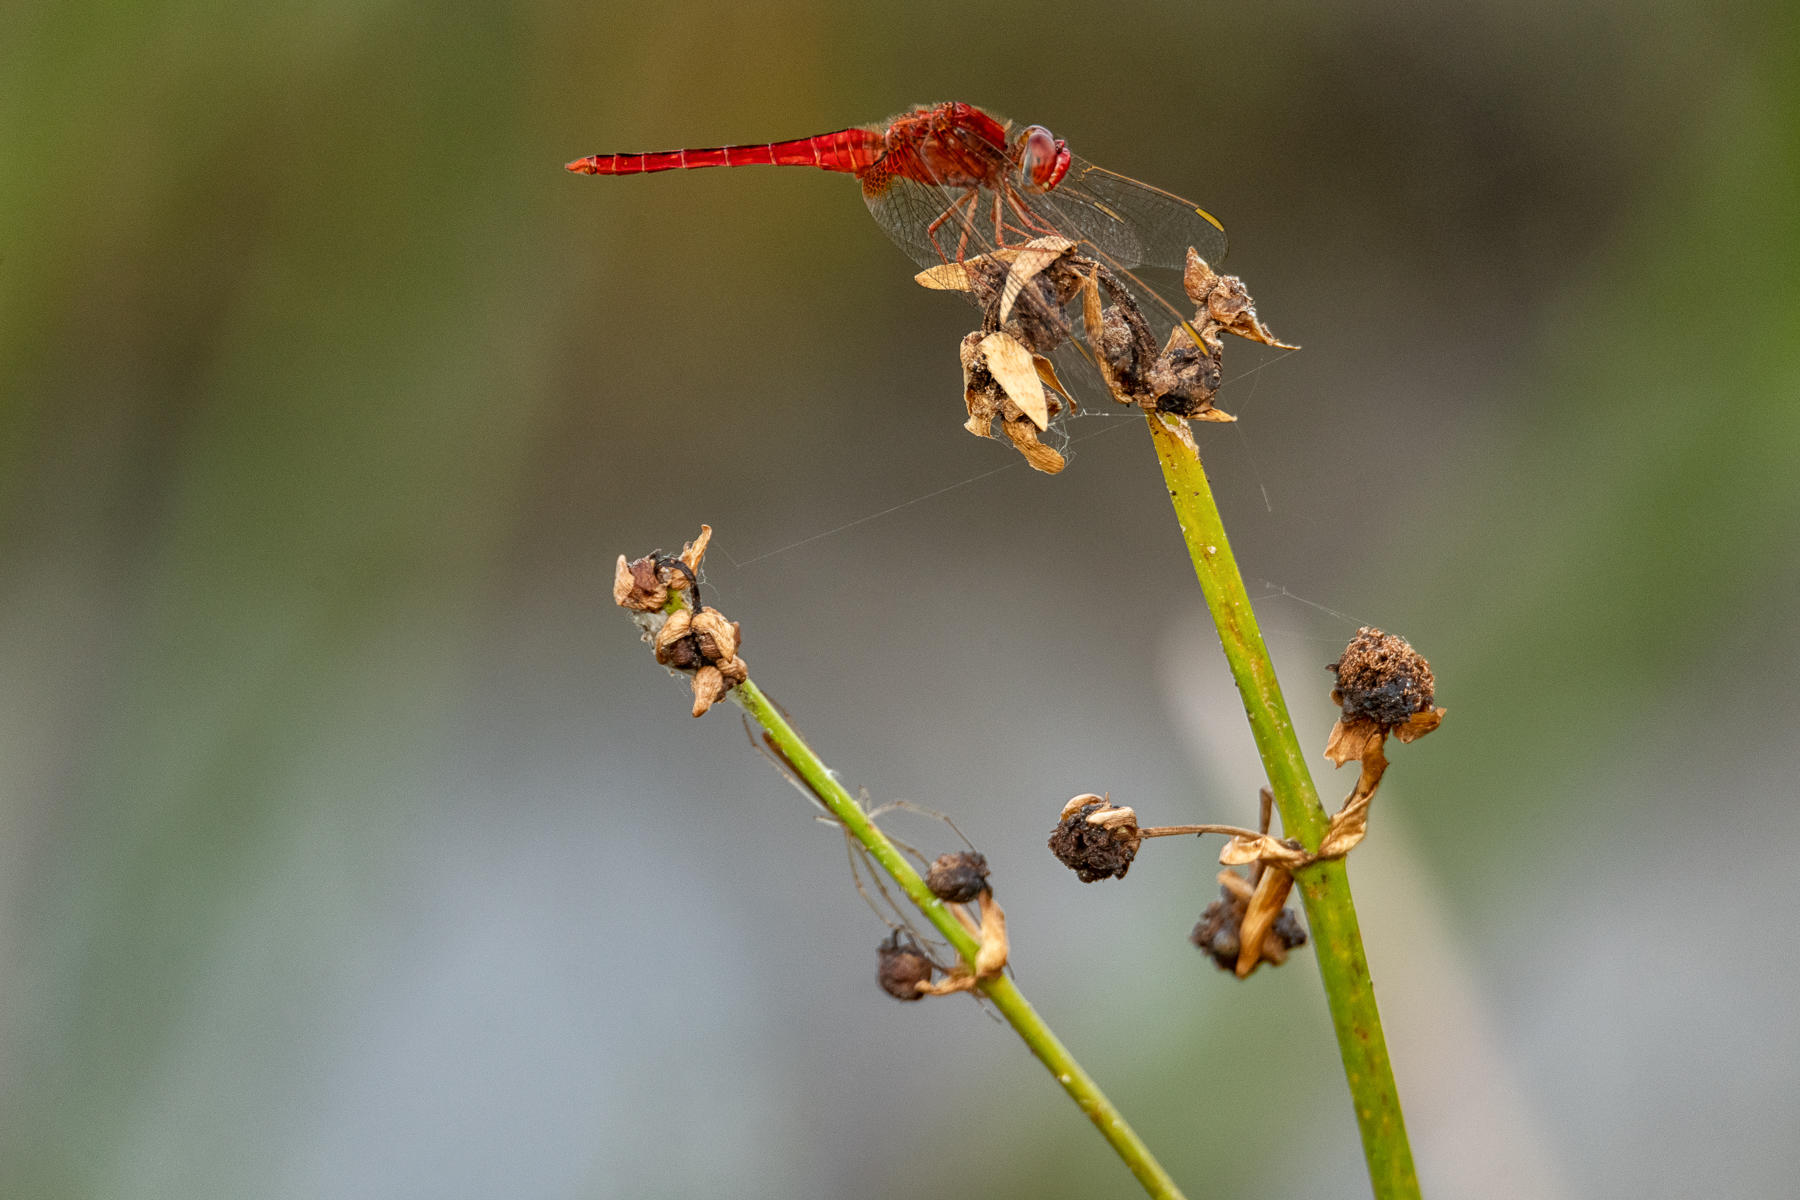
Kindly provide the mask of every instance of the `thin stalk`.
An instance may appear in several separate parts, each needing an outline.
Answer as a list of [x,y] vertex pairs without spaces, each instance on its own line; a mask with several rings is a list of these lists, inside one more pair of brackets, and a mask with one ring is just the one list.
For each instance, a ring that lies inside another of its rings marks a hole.
[[1144,827],[1138,828],[1138,837],[1143,838],[1220,834],[1230,837],[1256,838],[1260,836],[1257,831],[1235,826],[1210,824],[1195,824],[1191,825]]
[[[748,680],[736,687],[731,694],[768,735],[772,748],[793,768],[807,787],[894,880],[972,970],[978,948],[976,940],[926,884],[914,868],[754,683]],[[1118,1154],[1151,1197],[1180,1200],[1183,1194],[1132,1128],[1019,991],[1010,976],[1001,974],[977,985]]]
[[[1311,852],[1318,848],[1329,822],[1308,769],[1202,465],[1171,419],[1154,413],[1146,417],[1180,527],[1250,723],[1285,830]],[[1293,872],[1302,897],[1358,1123],[1374,1195],[1379,1200],[1418,1198],[1420,1191],[1343,860],[1329,860]]]

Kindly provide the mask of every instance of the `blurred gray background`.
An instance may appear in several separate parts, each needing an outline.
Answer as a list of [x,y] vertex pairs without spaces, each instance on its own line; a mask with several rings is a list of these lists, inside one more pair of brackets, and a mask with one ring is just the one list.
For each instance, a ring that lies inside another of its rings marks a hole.
[[[610,602],[612,561],[717,529],[708,596],[744,625],[751,670],[852,786],[948,811],[992,860],[1022,986],[1193,1196],[1364,1196],[1356,1133],[1311,954],[1238,984],[1184,942],[1214,890],[1214,845],[1155,844],[1123,883],[1080,886],[1042,845],[1066,797],[1107,790],[1154,821],[1249,821],[1260,771],[1139,423],[1084,417],[1068,471],[1046,479],[963,431],[955,348],[968,307],[918,287],[845,178],[811,171],[714,171],[595,181],[561,172],[577,155],[804,136],[954,97],[1049,126],[1087,158],[1191,197],[1222,217],[1263,316],[1303,353],[1228,349],[1230,427],[1201,427],[1207,462],[1308,746],[1330,728],[1328,663],[1362,622],[1402,633],[1432,659],[1449,720],[1434,738],[1400,749],[1352,871],[1423,1180],[1432,1196],[1788,1196],[1800,1163],[1793,903],[1800,411],[1800,33],[1792,4],[1094,4],[414,5],[20,4],[0,13],[0,1185],[5,1197],[841,1197],[1130,1195],[1130,1176],[1007,1029],[962,997],[900,1008],[873,984],[878,923],[852,889],[841,841],[750,747],[731,707],[698,720]],[[892,827],[932,852],[955,845],[947,830],[902,814]],[[1315,760],[1329,802],[1350,786]]]

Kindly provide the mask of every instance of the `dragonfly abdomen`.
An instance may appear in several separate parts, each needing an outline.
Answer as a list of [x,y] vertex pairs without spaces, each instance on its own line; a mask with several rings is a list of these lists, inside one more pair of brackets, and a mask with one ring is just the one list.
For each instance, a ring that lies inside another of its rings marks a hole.
[[643,153],[593,155],[565,164],[568,171],[593,175],[621,175],[722,166],[768,165],[812,166],[831,171],[858,174],[882,156],[885,141],[879,132],[855,128],[788,141]]

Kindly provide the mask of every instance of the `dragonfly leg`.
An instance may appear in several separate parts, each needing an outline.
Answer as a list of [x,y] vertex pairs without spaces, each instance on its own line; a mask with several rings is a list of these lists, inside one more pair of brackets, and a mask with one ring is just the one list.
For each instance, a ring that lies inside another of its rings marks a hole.
[[[1033,233],[1037,235],[1058,235],[1059,231],[1034,213],[1022,203],[1014,190],[1009,187],[1005,191],[1005,198],[1008,205],[1019,217],[1023,224],[1022,232]],[[996,195],[997,222],[1000,196]]]
[[947,254],[937,239],[937,231],[954,216],[958,216],[958,210],[968,205],[972,211],[978,190],[971,188],[955,201],[927,227],[928,237],[933,247],[945,262],[963,262],[972,226],[967,216],[960,217],[963,227],[954,258]]

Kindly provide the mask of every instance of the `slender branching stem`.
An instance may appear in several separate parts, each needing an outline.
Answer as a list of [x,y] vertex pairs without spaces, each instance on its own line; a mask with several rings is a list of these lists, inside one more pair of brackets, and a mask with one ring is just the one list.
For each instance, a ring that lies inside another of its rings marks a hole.
[[1194,836],[1210,834],[1221,834],[1231,837],[1255,838],[1260,836],[1256,831],[1235,826],[1206,824],[1142,827],[1138,828],[1138,837],[1145,838],[1180,836]]
[[[1147,420],[1177,517],[1232,674],[1244,702],[1252,731],[1287,835],[1298,839],[1309,852],[1317,850],[1330,819],[1320,802],[1202,465],[1175,418],[1149,413]],[[1344,861],[1321,861],[1293,872],[1303,898],[1376,1200],[1397,1200],[1420,1195],[1400,1104],[1367,965]]]
[[[953,914],[949,905],[934,895],[906,857],[887,837],[752,680],[736,686],[731,695],[766,733],[771,749],[792,768],[800,780],[893,879],[970,968],[974,969],[978,947],[976,938]],[[1010,977],[1002,973],[977,984],[983,993],[1096,1127],[1152,1197],[1180,1200],[1182,1192],[1131,1127],[1020,992]]]

